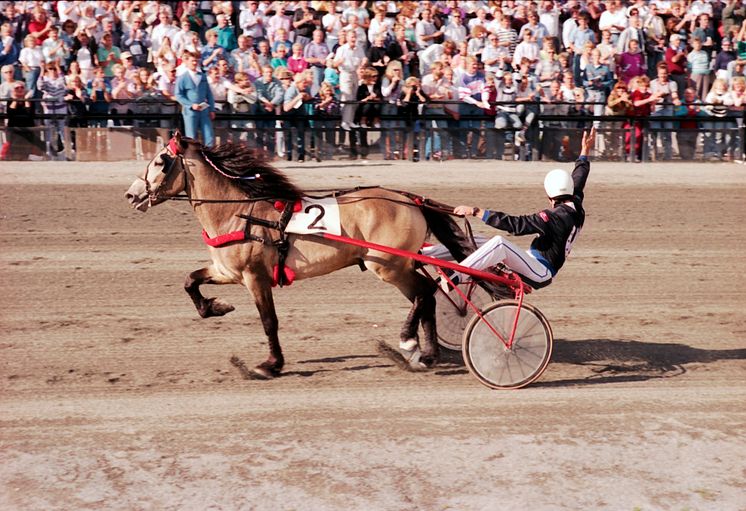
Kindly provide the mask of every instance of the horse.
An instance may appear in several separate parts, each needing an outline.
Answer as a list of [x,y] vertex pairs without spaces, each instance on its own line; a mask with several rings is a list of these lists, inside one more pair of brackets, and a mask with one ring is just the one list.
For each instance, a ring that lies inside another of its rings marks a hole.
[[[253,294],[269,347],[269,357],[250,371],[252,378],[271,379],[281,374],[284,358],[278,335],[278,320],[273,300],[272,286],[322,275],[355,265],[371,271],[381,280],[395,286],[413,304],[401,330],[400,349],[412,356],[407,360],[412,368],[425,369],[437,363],[439,355],[435,319],[434,282],[418,272],[414,260],[367,248],[333,241],[314,234],[294,234],[283,232],[289,213],[309,193],[299,188],[281,171],[273,167],[264,153],[241,144],[229,143],[208,147],[177,132],[149,163],[143,175],[134,181],[125,195],[132,208],[143,212],[167,200],[188,199],[202,228],[212,263],[187,275],[184,287],[202,318],[222,316],[234,310],[233,306],[217,298],[207,298],[199,291],[202,284],[241,284]],[[338,192],[337,197],[341,235],[412,252],[418,251],[430,233],[449,249],[456,260],[462,260],[475,249],[471,240],[445,210],[432,207],[413,194],[376,187],[367,187]],[[418,334],[420,324],[425,335],[422,344]]]

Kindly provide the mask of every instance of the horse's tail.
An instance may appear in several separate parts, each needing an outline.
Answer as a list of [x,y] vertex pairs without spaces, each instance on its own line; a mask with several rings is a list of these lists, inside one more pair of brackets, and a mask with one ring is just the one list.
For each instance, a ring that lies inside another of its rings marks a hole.
[[431,233],[448,249],[456,261],[461,261],[477,249],[470,236],[455,222],[451,216],[440,208],[431,206],[426,203],[421,209]]

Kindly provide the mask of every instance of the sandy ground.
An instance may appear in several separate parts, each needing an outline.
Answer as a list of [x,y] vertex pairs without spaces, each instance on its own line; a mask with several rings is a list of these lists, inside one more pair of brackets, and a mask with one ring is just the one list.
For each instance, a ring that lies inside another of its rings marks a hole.
[[[528,297],[550,319],[557,341],[551,363],[539,382],[519,391],[492,391],[480,385],[462,365],[442,367],[427,373],[405,373],[376,351],[379,340],[394,345],[409,304],[395,290],[352,268],[275,292],[287,364],[284,376],[269,382],[244,380],[228,360],[234,353],[252,365],[267,356],[258,316],[246,291],[236,286],[205,289],[238,306],[236,312],[219,319],[200,320],[182,288],[184,276],[208,258],[195,219],[185,203],[167,203],[143,215],[129,209],[122,195],[144,163],[3,163],[0,172],[0,450],[0,510],[138,509],[360,510],[547,510],[574,509],[647,510],[746,510],[746,283],[743,248],[746,237],[746,167],[734,165],[594,165],[588,188],[586,227],[570,261],[553,285]],[[300,185],[312,188],[379,184],[416,191],[452,204],[464,202],[521,213],[544,207],[540,184],[548,164],[470,162],[348,165],[333,163],[314,165],[283,164]]]

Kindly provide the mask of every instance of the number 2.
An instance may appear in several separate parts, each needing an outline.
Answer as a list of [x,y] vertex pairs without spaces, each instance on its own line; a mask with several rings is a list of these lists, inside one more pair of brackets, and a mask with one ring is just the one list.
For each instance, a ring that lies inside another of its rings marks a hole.
[[327,228],[321,225],[316,226],[318,222],[324,217],[326,212],[322,205],[317,204],[313,204],[306,207],[304,211],[308,215],[312,209],[317,209],[318,213],[316,217],[308,224],[307,229],[312,230],[327,230]]

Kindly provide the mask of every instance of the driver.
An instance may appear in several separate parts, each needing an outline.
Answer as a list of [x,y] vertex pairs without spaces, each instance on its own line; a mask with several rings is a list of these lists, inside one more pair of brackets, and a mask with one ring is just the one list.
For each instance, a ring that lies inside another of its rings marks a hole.
[[[523,250],[501,236],[495,236],[484,243],[473,253],[462,261],[461,265],[481,270],[503,263],[535,287],[547,286],[563,265],[584,223],[585,213],[583,207],[584,189],[590,169],[589,154],[593,148],[596,133],[594,128],[582,134],[581,153],[575,165],[572,175],[561,169],[554,169],[547,174],[544,181],[544,187],[551,204],[549,208],[530,215],[514,216],[502,212],[464,205],[457,206],[453,211],[457,215],[479,217],[485,224],[518,236],[536,234],[528,251]],[[461,275],[456,273],[452,279],[456,285]],[[447,292],[447,281],[443,278],[442,284]]]

